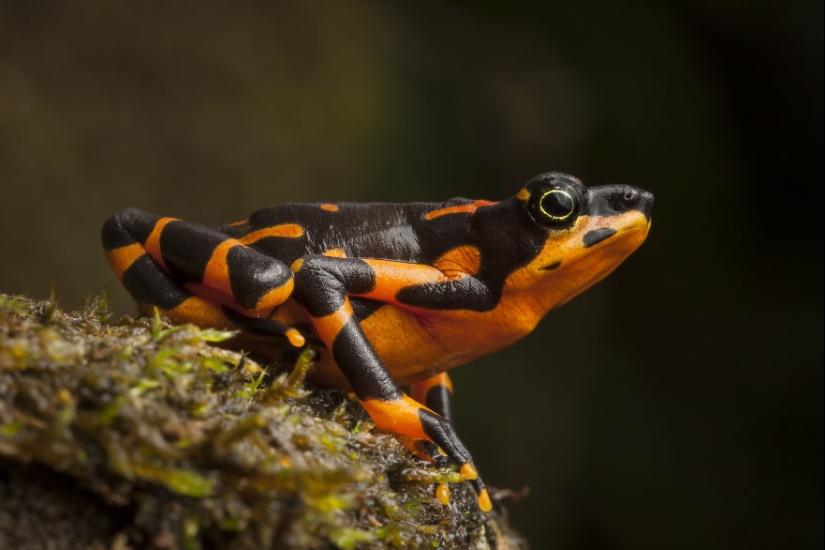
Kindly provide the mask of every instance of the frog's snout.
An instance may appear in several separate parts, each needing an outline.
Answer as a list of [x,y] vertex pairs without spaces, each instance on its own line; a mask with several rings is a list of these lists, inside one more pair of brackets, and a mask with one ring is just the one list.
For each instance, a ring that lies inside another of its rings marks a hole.
[[590,214],[608,217],[624,214],[634,210],[642,213],[648,222],[650,221],[654,198],[652,193],[627,185],[608,185],[590,188]]
[[644,215],[648,222],[650,222],[652,214],[652,209],[654,202],[654,196],[651,192],[647,191],[640,191],[641,196],[640,200],[639,209]]

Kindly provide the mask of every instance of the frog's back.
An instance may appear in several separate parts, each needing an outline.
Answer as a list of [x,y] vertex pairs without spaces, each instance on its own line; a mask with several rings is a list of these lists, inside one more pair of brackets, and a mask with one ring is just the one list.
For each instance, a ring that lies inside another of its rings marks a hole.
[[445,225],[449,225],[450,240],[465,238],[469,232],[469,223],[456,223],[455,216],[428,218],[431,213],[472,204],[471,199],[456,198],[440,203],[419,202],[411,203],[301,203],[278,205],[257,210],[246,221],[217,228],[227,235],[245,242],[257,250],[290,265],[293,261],[305,255],[320,254],[362,258],[366,257],[408,262],[421,262],[440,256],[448,245],[445,241]]

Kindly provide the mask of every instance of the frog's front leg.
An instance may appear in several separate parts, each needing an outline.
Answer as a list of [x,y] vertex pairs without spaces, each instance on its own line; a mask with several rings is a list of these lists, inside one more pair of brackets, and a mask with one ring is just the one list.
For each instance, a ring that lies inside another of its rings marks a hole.
[[[465,478],[472,481],[478,496],[479,506],[486,511],[491,508],[491,501],[483,482],[479,477],[470,454],[458,437],[452,424],[448,419],[419,403],[402,392],[395,383],[387,369],[365,335],[354,315],[349,295],[369,295],[382,285],[370,264],[363,260],[320,256],[307,256],[296,261],[291,267],[295,275],[296,295],[306,308],[313,325],[364,407],[378,428],[409,438],[430,441],[442,449],[448,457],[456,462]],[[403,273],[405,264],[398,263],[399,274]],[[387,281],[391,288],[398,281]],[[422,274],[418,273],[411,276],[417,280]]]
[[189,322],[204,326],[223,328],[237,327],[262,333],[285,336],[294,346],[303,346],[306,340],[296,329],[267,318],[274,308],[288,298],[294,288],[292,274],[287,266],[212,228],[172,218],[162,217],[131,207],[116,213],[105,222],[102,231],[102,239],[107,258],[115,273],[146,314],[156,307],[174,322]]

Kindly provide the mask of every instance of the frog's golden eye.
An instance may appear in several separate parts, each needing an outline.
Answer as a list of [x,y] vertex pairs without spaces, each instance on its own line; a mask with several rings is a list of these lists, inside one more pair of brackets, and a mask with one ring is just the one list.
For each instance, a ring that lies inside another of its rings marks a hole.
[[553,220],[560,221],[565,220],[574,214],[575,210],[575,202],[572,196],[566,191],[559,189],[554,189],[544,193],[540,198],[538,205],[540,210],[544,215]]
[[544,225],[553,226],[561,226],[570,224],[574,221],[579,209],[579,202],[575,194],[563,188],[554,187],[539,193],[534,197],[530,208],[533,218],[538,222]]

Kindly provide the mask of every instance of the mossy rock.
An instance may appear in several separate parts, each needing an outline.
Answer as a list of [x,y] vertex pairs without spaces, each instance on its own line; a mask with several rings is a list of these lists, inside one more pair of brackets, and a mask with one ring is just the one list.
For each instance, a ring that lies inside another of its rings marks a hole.
[[126,318],[109,324],[105,295],[90,299],[82,312],[63,312],[52,302],[0,295],[0,548],[96,549],[419,548],[526,548],[526,544],[509,528],[501,505],[488,514],[480,511],[468,483],[453,484],[451,504],[443,507],[433,496],[433,483],[459,480],[455,469],[439,469],[416,460],[393,436],[375,431],[361,407],[341,392],[305,388],[303,380],[310,354],[304,354],[295,366],[262,366],[244,355],[211,345],[231,335],[190,326],[171,326],[160,319]]

